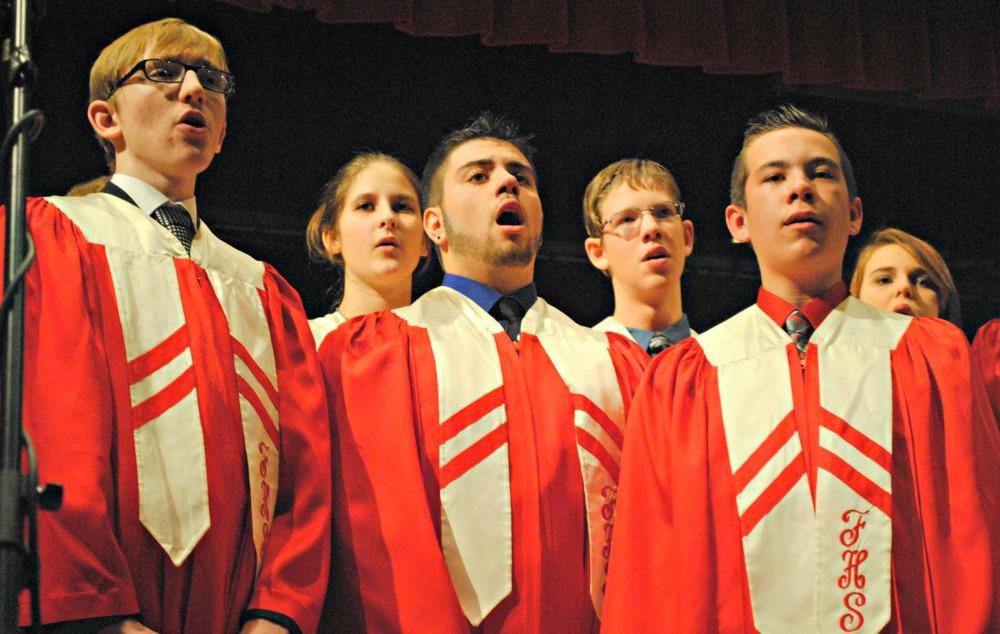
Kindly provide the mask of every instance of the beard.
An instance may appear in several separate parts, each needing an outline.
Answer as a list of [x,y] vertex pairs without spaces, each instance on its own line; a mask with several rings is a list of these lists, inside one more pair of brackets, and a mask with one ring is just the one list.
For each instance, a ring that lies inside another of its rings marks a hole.
[[541,244],[541,235],[530,236],[522,243],[510,241],[498,242],[492,241],[487,237],[461,233],[448,223],[447,216],[443,215],[443,222],[451,250],[458,255],[477,260],[494,267],[525,266],[529,265],[535,256]]

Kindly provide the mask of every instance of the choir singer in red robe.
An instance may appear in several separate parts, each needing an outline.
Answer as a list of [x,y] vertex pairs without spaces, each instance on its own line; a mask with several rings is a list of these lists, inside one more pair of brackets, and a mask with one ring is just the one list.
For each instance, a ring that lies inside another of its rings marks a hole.
[[[179,19],[168,18],[134,28],[104,49],[91,70],[88,120],[105,150],[112,176],[101,192],[83,196],[28,199],[27,224],[38,253],[26,280],[24,421],[37,449],[40,479],[64,485],[63,508],[39,516],[41,619],[56,632],[315,632],[325,592],[329,551],[329,434],[312,339],[298,295],[274,269],[225,243],[212,233],[200,212],[211,207],[195,201],[195,182],[221,149],[226,132],[227,100],[236,86],[217,38]],[[27,619],[27,601],[21,600],[22,622]]]
[[327,626],[330,630],[388,632],[588,632],[595,629],[603,600],[626,408],[647,355],[620,335],[586,329],[537,296],[532,279],[542,228],[542,210],[530,144],[508,120],[485,115],[444,138],[424,168],[424,228],[438,250],[446,274],[442,286],[426,293],[410,306],[355,318],[328,335],[319,349],[334,425],[335,564]]
[[884,312],[849,296],[840,275],[848,237],[860,231],[863,211],[849,160],[824,119],[787,105],[752,119],[734,167],[726,222],[735,240],[753,244],[763,280],[756,303],[718,326],[668,350],[653,362],[637,390],[629,419],[603,629],[609,632],[996,632],[1000,626],[997,574],[1000,533],[998,502],[1000,439],[981,382],[972,370],[969,348],[960,330],[946,321]]

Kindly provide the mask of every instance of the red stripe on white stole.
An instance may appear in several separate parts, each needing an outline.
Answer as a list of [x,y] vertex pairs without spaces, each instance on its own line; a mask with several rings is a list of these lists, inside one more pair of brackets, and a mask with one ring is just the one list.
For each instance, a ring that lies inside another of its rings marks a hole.
[[508,429],[504,423],[478,439],[469,447],[457,455],[446,464],[442,465],[440,469],[440,487],[444,489],[457,480],[505,446],[508,440]]
[[195,390],[194,368],[190,367],[178,377],[154,395],[132,408],[132,419],[133,427],[137,429],[147,423],[161,416],[176,405],[184,397]]
[[394,311],[410,325],[426,329],[435,363],[440,432],[439,465],[442,552],[462,610],[471,624],[476,627],[512,589],[512,527],[507,418],[502,375],[496,337],[506,337],[498,323],[470,300],[452,289],[440,287],[425,294],[415,304]]
[[591,417],[610,438],[620,452],[623,445],[623,432],[620,426],[620,421],[617,423],[604,411],[588,397],[582,394],[573,393],[572,396],[574,409],[584,412]]
[[771,432],[744,462],[734,472],[734,481],[738,491],[743,491],[746,487],[790,440],[795,436],[796,432],[794,415],[790,412]]
[[267,297],[261,288],[263,267],[258,271],[224,271],[210,268],[205,271],[227,320],[235,372],[246,458],[251,517],[257,569],[262,565],[262,552],[273,519],[279,483],[280,461],[280,419],[278,407],[280,401],[272,338],[265,304]]
[[265,405],[251,386],[242,376],[237,375],[237,393],[248,402],[254,410],[261,422],[268,436],[274,445],[280,447],[280,438],[278,430]]
[[243,362],[256,380],[256,384],[260,386],[264,391],[271,403],[272,407],[277,408],[278,398],[278,392],[272,381],[276,380],[273,374],[269,377],[250,354],[246,347],[237,339],[233,337],[231,342],[235,356]]
[[771,481],[760,495],[750,502],[740,516],[743,537],[745,537],[753,532],[759,522],[767,516],[792,490],[806,475],[804,462],[799,459],[794,459]]
[[612,538],[624,428],[624,404],[615,369],[609,351],[609,341],[606,334],[580,326],[540,299],[522,322],[522,333],[535,334],[572,396],[578,455],[581,469],[586,507],[590,593],[596,613],[601,615]]
[[892,466],[891,452],[859,431],[837,416],[832,415],[821,421],[824,428],[835,434],[884,470],[890,471]]
[[189,345],[189,335],[186,327],[182,326],[158,345],[127,363],[127,375],[130,383],[135,383],[152,374],[180,355]]
[[504,392],[501,386],[484,395],[463,408],[441,423],[440,433],[442,442],[449,441],[471,425],[479,421],[493,410],[504,404]]
[[[206,460],[192,357],[175,264],[171,258],[149,253],[138,243],[121,246],[106,245],[105,251],[114,289],[127,361],[139,499],[139,519],[176,565],[181,565],[210,526]],[[127,232],[118,238],[125,240],[130,237]],[[110,226],[122,223],[116,219]]]
[[502,385],[466,406],[443,422],[440,429],[443,454],[440,459],[439,487],[443,489],[502,447],[508,441],[508,431],[504,408],[504,393]]
[[846,485],[867,502],[867,506],[874,506],[883,512],[887,516],[891,516],[891,495],[836,454],[821,448],[816,459],[819,465]]
[[603,446],[599,440],[578,426],[576,432],[576,437],[577,443],[581,449],[586,450],[593,458],[597,460],[604,469],[609,475],[614,483],[617,483],[620,475],[620,462]]

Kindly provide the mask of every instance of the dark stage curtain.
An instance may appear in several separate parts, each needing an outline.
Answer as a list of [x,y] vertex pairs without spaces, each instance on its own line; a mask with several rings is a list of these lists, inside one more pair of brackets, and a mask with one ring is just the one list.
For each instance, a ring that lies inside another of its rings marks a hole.
[[991,108],[1000,108],[1000,3],[986,0],[497,0],[215,0],[263,13],[275,6],[314,13],[317,20],[333,23],[391,22],[400,30],[416,36],[479,36],[485,45],[544,44],[554,52],[633,53],[636,62],[656,65],[701,67],[705,72],[731,74],[780,74],[786,84],[837,85],[867,91],[905,91],[923,100],[976,100]]

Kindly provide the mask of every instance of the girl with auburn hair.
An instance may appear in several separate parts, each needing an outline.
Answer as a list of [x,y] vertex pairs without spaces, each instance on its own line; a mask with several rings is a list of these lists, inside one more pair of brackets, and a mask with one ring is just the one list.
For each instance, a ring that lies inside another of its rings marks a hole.
[[313,214],[306,230],[308,248],[313,259],[331,264],[335,271],[333,312],[309,321],[318,348],[326,336],[349,318],[368,313],[408,305],[411,301],[412,275],[422,257],[428,254],[427,239],[423,232],[419,181],[413,172],[397,159],[385,154],[373,152],[358,155],[340,169],[324,188],[319,206]]
[[859,253],[850,286],[851,293],[866,303],[888,311],[926,317],[941,317],[961,327],[959,297],[950,271],[938,251],[925,241],[897,228],[887,228],[876,231]]

